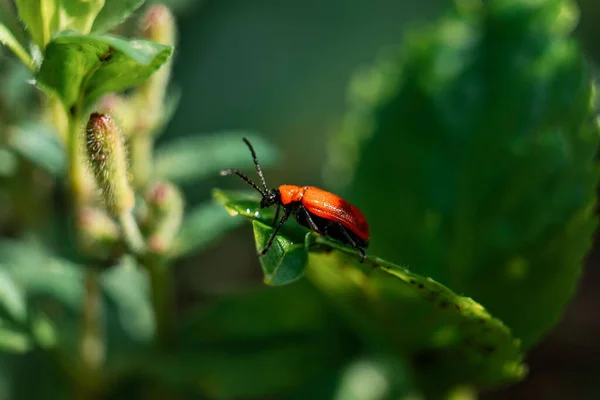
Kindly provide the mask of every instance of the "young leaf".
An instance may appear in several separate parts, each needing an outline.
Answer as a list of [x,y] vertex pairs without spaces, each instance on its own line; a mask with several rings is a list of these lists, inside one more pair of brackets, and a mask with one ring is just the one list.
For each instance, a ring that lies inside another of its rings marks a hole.
[[142,40],[133,40],[129,41],[110,35],[82,35],[72,32],[65,32],[53,39],[48,45],[41,68],[36,77],[39,84],[46,89],[56,93],[61,99],[66,109],[72,111],[73,107],[81,106],[84,110],[105,94],[124,90],[137,85],[145,80],[165,62],[171,54],[173,48]]
[[[277,235],[269,251],[264,256],[260,256],[259,260],[264,274],[264,283],[271,285],[281,285],[288,284],[302,278],[308,259],[308,254],[303,241],[293,241],[283,235]],[[257,252],[262,251],[266,246],[274,228],[258,221],[253,221],[253,226]]]
[[191,254],[202,250],[209,246],[226,232],[233,229],[242,223],[241,219],[233,219],[225,212],[221,206],[211,201],[206,203],[201,204],[187,213],[184,219],[183,223],[170,252],[170,256],[175,257]]
[[599,172],[594,160],[599,138],[590,69],[575,41],[569,37],[576,20],[576,11],[569,0],[493,0],[462,7],[436,25],[410,36],[401,55],[389,54],[368,73],[353,82],[352,106],[339,135],[332,140],[329,173],[332,186],[353,176],[352,184],[341,193],[362,208],[372,227],[371,251],[387,258],[409,263],[422,275],[430,276],[473,298],[506,323],[527,348],[534,344],[558,319],[575,288],[583,259],[595,228],[594,204]]
[[500,321],[494,318],[479,304],[469,298],[459,296],[434,280],[411,273],[406,269],[372,256],[362,265],[352,250],[317,235],[312,239],[315,245],[328,247],[336,250],[320,253],[312,245],[306,275],[316,286],[322,290],[365,338],[385,343],[389,350],[406,356],[416,373],[421,388],[425,391],[445,391],[460,383],[479,387],[492,387],[522,379],[525,373],[519,341],[511,336],[510,330]]
[[162,179],[177,183],[191,183],[215,175],[223,168],[253,168],[254,166],[251,155],[242,139],[246,135],[257,151],[261,165],[266,166],[272,165],[276,160],[276,150],[269,142],[252,133],[231,131],[229,132],[215,133],[207,135],[196,135],[174,140],[165,144],[157,150],[155,172]]
[[105,0],[104,6],[94,21],[91,31],[95,33],[104,33],[123,22],[137,9],[144,3],[144,0]]
[[85,34],[89,33],[95,18],[102,8],[104,4],[104,0],[16,0],[20,18],[23,20],[34,42],[42,49],[43,49],[56,33],[66,30],[74,30],[80,33]]

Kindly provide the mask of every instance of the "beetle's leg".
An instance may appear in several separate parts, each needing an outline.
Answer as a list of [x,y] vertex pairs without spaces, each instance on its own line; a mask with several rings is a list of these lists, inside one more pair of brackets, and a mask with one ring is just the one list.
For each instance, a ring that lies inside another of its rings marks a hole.
[[313,220],[311,215],[308,211],[304,206],[300,206],[297,211],[297,213],[302,212],[303,212],[307,222],[311,230],[317,232],[315,233],[323,234],[323,233],[317,226]]
[[[366,258],[366,254],[364,249],[358,245],[355,241],[348,233],[345,227],[339,223],[337,222],[333,222],[332,225],[328,225],[337,227],[347,241],[351,246],[352,247],[358,251],[361,257],[361,259],[360,263],[364,262]],[[327,227],[325,229],[327,232]]]
[[265,247],[259,254],[260,256],[264,256],[268,251],[272,245],[277,234],[280,229],[289,217],[292,211],[291,208],[287,208],[289,209],[286,209],[284,214],[279,222],[279,223],[271,235]]
[[274,216],[273,220],[271,224],[271,226],[275,225],[275,223],[277,220],[279,216],[280,208],[281,204],[277,203],[276,212]]

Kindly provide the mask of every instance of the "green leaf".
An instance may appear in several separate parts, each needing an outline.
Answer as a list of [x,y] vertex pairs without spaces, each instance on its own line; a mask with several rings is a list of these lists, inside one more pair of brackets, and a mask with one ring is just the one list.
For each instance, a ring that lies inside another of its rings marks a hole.
[[160,147],[156,152],[156,159],[155,172],[162,179],[177,183],[192,183],[209,177],[216,176],[219,170],[227,168],[253,168],[254,166],[250,152],[242,140],[245,135],[255,147],[261,165],[265,167],[273,164],[276,160],[276,150],[271,144],[255,134],[239,131],[241,132],[225,132],[206,135],[194,135],[171,141]]
[[18,22],[12,12],[8,8],[7,4],[2,2],[0,5],[0,43],[10,48],[25,65],[31,68],[33,66],[31,56],[27,50],[27,43],[22,30]]
[[[279,233],[276,239],[282,249],[274,248],[261,261],[266,279],[277,280],[271,284],[282,284],[299,277],[306,267],[306,253],[309,249],[308,267],[305,272],[310,281],[327,295],[365,340],[401,357],[408,357],[422,379],[421,388],[435,382],[433,386],[443,391],[457,384],[471,384],[481,386],[493,386],[517,380],[523,376],[524,369],[518,341],[511,336],[510,330],[472,299],[459,296],[435,281],[414,274],[403,268],[371,255],[363,265],[355,250],[337,242],[311,232],[307,234],[305,228],[291,225]],[[262,222],[273,217],[258,208],[256,200],[232,192],[214,191],[215,197],[233,214],[253,219],[258,248],[262,250],[273,229]]]
[[[264,274],[264,283],[271,285],[282,285],[290,283],[302,277],[307,260],[307,254],[305,246],[306,229],[297,225],[290,221],[279,231],[287,235],[278,234],[271,249],[265,256],[258,257]],[[265,247],[273,230],[271,226],[274,215],[272,209],[260,209],[258,204],[259,198],[255,193],[223,191],[214,189],[213,194],[214,199],[224,206],[231,216],[241,215],[254,220],[253,224],[257,253]]]
[[594,159],[598,146],[599,133],[593,101],[591,73],[575,41],[570,36],[577,14],[571,2],[559,0],[494,0],[466,5],[427,29],[411,34],[401,53],[391,51],[369,71],[362,74],[352,83],[352,104],[339,134],[331,141],[328,174],[331,186],[352,179],[351,185],[340,193],[363,209],[372,227],[371,252],[409,264],[421,275],[430,276],[475,299],[507,324],[527,349],[555,324],[575,289],[583,260],[596,226],[594,206],[598,172]]
[[[264,283],[271,285],[285,285],[300,279],[303,275],[308,259],[308,254],[303,240],[298,242],[281,235],[277,235],[270,249],[264,256],[260,256],[259,259],[264,275]],[[254,233],[257,251],[258,252],[265,248],[272,233],[274,228],[258,221],[253,221]]]
[[122,353],[127,353],[132,347],[151,343],[155,333],[155,320],[150,299],[150,292],[149,279],[145,271],[137,265],[133,259],[127,257],[119,264],[109,269],[102,274],[101,281],[103,292],[107,300],[107,311],[112,317],[110,333],[112,337],[113,350]]
[[172,47],[159,45],[146,40],[133,40],[129,41],[110,35],[82,35],[71,32],[65,32],[54,39],[48,45],[43,63],[36,79],[42,87],[55,93],[60,97],[66,109],[71,111],[73,106],[81,106],[84,110],[105,94],[124,90],[142,83],[168,59],[172,51]]
[[171,383],[189,387],[212,398],[229,399],[271,397],[307,384],[342,365],[357,349],[353,335],[341,329],[324,306],[318,292],[305,281],[284,288],[266,287],[246,291],[219,299],[200,309],[186,319],[178,341],[180,345],[175,355],[159,362],[147,363],[146,368]]
[[414,369],[420,388],[426,391],[445,391],[460,383],[479,387],[492,387],[522,379],[525,373],[519,341],[511,336],[510,330],[499,320],[494,318],[479,304],[469,298],[460,296],[430,278],[425,278],[410,272],[406,269],[372,256],[364,264],[360,264],[353,251],[314,234],[314,244],[336,250],[319,253],[313,245],[306,274],[308,279],[321,289],[347,318],[350,323],[370,342],[406,357]]
[[20,286],[19,288],[3,265],[0,265],[0,315],[3,319],[23,323],[26,319],[26,303]]
[[26,301],[21,288],[17,285],[6,270],[4,266],[0,264],[0,352],[6,352],[23,353],[29,350],[31,346],[31,340],[24,328],[26,323],[27,313]]
[[22,331],[13,329],[9,327],[4,326],[4,323],[0,323],[0,353],[14,353],[21,354],[25,353],[31,349],[32,345],[31,340],[28,334]]
[[93,23],[92,32],[97,33],[103,33],[109,30],[123,22],[137,9],[144,3],[144,0],[104,0],[105,4]]
[[187,213],[184,219],[180,230],[176,238],[169,256],[176,257],[196,253],[205,249],[212,244],[228,231],[233,229],[243,222],[239,219],[232,218],[222,209],[224,208],[219,205],[211,201],[199,205]]
[[305,280],[283,287],[261,286],[240,291],[220,298],[206,305],[199,306],[185,317],[181,326],[178,342],[184,347],[196,346],[200,345],[205,346],[221,342],[227,342],[265,340],[278,336],[287,336],[310,335],[331,329],[335,324],[330,317],[330,311],[325,307],[318,291]]
[[16,0],[20,18],[22,19],[28,30],[34,42],[43,50],[56,33],[66,30],[74,30],[80,33],[85,34],[89,33],[95,18],[102,8],[104,4],[104,0]]
[[64,150],[55,133],[50,130],[48,126],[37,122],[28,122],[20,125],[9,138],[9,146],[16,152],[25,158],[29,161],[47,171],[52,175],[56,177],[62,177],[66,170],[66,156]]

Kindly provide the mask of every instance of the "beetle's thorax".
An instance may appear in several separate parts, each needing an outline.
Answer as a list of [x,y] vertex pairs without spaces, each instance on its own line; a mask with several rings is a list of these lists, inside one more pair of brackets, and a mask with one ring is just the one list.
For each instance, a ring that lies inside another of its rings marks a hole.
[[310,187],[306,186],[284,185],[279,186],[279,191],[282,205],[286,205],[297,202],[301,202],[305,191]]

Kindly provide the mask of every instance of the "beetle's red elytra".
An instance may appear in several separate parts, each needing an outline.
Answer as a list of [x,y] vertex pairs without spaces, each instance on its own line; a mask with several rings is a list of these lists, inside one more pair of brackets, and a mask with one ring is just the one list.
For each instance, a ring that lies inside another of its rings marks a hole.
[[277,233],[293,212],[298,223],[322,235],[339,241],[356,249],[361,256],[361,263],[366,257],[364,249],[367,248],[370,237],[370,229],[366,218],[362,212],[355,206],[338,196],[313,186],[282,185],[275,189],[268,189],[253,147],[247,138],[243,138],[252,155],[256,170],[262,185],[262,189],[246,175],[236,169],[226,169],[219,172],[222,176],[234,174],[238,176],[260,193],[262,197],[259,207],[263,208],[278,205],[273,222],[274,224],[278,219],[280,208],[284,208],[284,213],[276,226],[265,247],[258,255],[264,256],[268,252],[273,243]]

